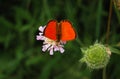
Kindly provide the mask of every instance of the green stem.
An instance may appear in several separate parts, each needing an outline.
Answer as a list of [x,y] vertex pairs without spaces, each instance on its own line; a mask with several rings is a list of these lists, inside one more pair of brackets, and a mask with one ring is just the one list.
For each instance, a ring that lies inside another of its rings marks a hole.
[[109,13],[108,20],[107,27],[106,40],[106,44],[108,44],[110,31],[110,27],[111,21],[112,9],[112,0],[110,0],[110,2]]
[[[106,39],[106,43],[108,47],[109,38],[110,30],[111,19],[112,11],[112,0],[110,0],[109,13],[108,19],[107,28]],[[103,68],[103,79],[107,79],[106,76],[106,68],[107,67]]]
[[103,79],[106,79],[106,68],[107,67],[103,68]]

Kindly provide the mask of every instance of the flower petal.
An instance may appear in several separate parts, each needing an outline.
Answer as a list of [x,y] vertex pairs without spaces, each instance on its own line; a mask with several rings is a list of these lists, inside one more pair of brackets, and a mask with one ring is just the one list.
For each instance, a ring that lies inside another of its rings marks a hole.
[[37,35],[36,38],[38,40],[44,40],[44,36]]
[[62,54],[64,51],[65,51],[61,46],[59,49]]
[[43,36],[43,33],[40,32],[39,35],[42,36]]
[[59,47],[58,46],[54,46],[54,51],[59,51]]
[[53,45],[49,47],[48,50],[48,51],[52,49],[53,49]]
[[60,41],[61,44],[66,44],[68,42],[64,41]]
[[50,55],[53,55],[53,48],[51,48],[50,51]]
[[39,29],[39,31],[43,32],[45,28],[45,25],[44,27],[40,26]]
[[50,44],[47,44],[42,46],[43,47],[42,50],[43,51],[45,52],[50,46]]
[[39,28],[39,31],[43,32],[44,30],[44,29],[41,25]]

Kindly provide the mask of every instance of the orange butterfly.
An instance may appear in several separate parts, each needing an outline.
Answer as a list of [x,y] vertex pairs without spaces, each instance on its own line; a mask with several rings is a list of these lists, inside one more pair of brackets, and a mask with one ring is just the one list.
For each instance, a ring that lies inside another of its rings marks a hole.
[[73,27],[72,26],[71,22],[67,20],[63,20],[58,23],[56,20],[50,20],[47,24],[44,31],[44,36],[51,39],[56,41],[57,42],[61,41],[59,40],[63,41],[67,41],[72,40],[76,38],[76,33]]

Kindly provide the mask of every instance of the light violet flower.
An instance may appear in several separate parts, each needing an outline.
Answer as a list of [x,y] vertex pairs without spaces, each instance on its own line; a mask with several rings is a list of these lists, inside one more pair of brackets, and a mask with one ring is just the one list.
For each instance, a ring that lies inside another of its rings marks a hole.
[[36,36],[36,39],[39,40],[43,40],[44,42],[43,41],[42,51],[44,52],[48,50],[51,56],[52,55],[54,54],[54,50],[56,53],[56,51],[60,51],[60,53],[64,53],[65,50],[63,49],[64,45],[65,43],[66,45],[66,41],[63,41],[57,42],[44,36],[43,35],[44,30],[46,26],[42,27],[41,25],[39,28],[40,33],[38,33],[40,34]]

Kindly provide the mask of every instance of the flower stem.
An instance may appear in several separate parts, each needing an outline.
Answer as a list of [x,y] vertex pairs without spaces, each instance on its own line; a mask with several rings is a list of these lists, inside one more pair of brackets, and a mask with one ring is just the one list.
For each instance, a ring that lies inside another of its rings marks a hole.
[[108,20],[107,27],[106,40],[106,44],[108,44],[109,40],[110,28],[111,21],[112,9],[112,0],[110,0],[109,13]]
[[[112,0],[110,0],[109,11],[108,21],[107,26],[106,39],[106,45],[108,46],[109,39],[110,29],[111,20],[112,10]],[[102,76],[103,74],[103,79],[107,79],[106,76],[106,68],[107,67],[103,68],[103,73]]]
[[106,67],[104,67],[103,69],[103,73],[102,76],[103,74],[103,79],[106,79]]

